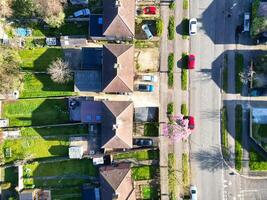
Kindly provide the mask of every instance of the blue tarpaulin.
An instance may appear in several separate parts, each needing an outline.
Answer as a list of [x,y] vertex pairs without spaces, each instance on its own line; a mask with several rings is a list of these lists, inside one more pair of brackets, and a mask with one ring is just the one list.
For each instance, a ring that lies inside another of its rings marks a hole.
[[32,32],[29,28],[17,28],[16,31],[16,35],[19,36],[24,37],[29,36],[33,33]]

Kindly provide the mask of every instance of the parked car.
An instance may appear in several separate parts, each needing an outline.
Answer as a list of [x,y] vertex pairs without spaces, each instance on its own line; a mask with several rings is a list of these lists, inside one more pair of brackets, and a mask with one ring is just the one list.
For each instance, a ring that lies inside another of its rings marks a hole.
[[153,92],[154,90],[154,86],[153,85],[140,84],[139,83],[138,88],[139,91],[148,92]]
[[151,139],[141,138],[137,138],[139,139],[133,139],[133,145],[144,147],[148,147],[153,146],[153,140]]
[[143,10],[143,13],[146,14],[155,15],[156,14],[156,10],[157,10],[155,6],[147,6],[149,7],[145,7]]
[[265,44],[266,46],[267,42],[267,37],[261,36],[260,36],[256,38],[255,41],[256,44]]
[[190,194],[191,200],[197,200],[197,187],[193,185],[191,185],[190,188]]
[[143,75],[141,80],[143,81],[150,82],[157,82],[157,76],[153,75]]
[[147,37],[148,40],[149,38],[149,40],[153,38],[153,36],[150,30],[149,29],[148,25],[147,24],[143,24],[142,27],[142,29],[145,33]]
[[197,19],[196,18],[192,18],[191,20],[190,18],[189,25],[189,34],[192,36],[197,34]]
[[192,130],[195,128],[195,120],[193,116],[184,116],[184,119],[188,119],[188,128]]
[[78,17],[82,17],[91,15],[90,14],[90,10],[88,9],[83,9],[78,11],[77,11],[73,13],[73,16],[77,18]]
[[188,69],[194,69],[195,67],[195,55],[194,54],[190,54],[188,57]]
[[243,31],[244,32],[249,32],[250,30],[250,13],[246,12],[244,14]]

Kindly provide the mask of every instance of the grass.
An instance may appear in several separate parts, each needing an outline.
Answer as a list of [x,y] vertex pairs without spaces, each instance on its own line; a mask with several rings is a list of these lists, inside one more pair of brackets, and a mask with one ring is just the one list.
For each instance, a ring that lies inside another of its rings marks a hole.
[[183,181],[184,187],[188,187],[190,182],[189,179],[189,161],[188,154],[184,153],[182,155],[182,161],[183,177]]
[[145,123],[144,126],[144,136],[155,137],[157,137],[159,134],[159,124],[157,123]]
[[183,103],[182,105],[181,103],[181,114],[185,116],[188,116],[188,113],[187,104]]
[[159,46],[159,42],[157,41],[149,41],[145,40],[147,41],[141,40],[134,40],[134,44],[135,48],[158,48]]
[[162,35],[163,31],[163,19],[162,18],[158,18],[156,21],[156,32],[157,36],[161,37],[160,36]]
[[155,178],[155,177],[158,173],[158,168],[155,166],[153,166],[149,165],[151,166],[147,166],[133,167],[132,170],[132,176],[135,181],[142,180],[149,180]]
[[227,128],[228,130],[227,121],[228,123],[227,114],[227,108],[224,106],[221,111],[221,123],[222,137],[222,141],[221,139],[222,145],[222,152],[224,156],[228,158],[229,154],[228,147],[228,135]]
[[170,88],[173,87],[174,79],[173,81],[174,62],[174,54],[172,53],[170,53],[168,57],[168,85]]
[[241,93],[242,91],[242,83],[240,79],[240,75],[239,74],[243,71],[244,63],[244,58],[242,54],[236,53],[235,56],[235,79],[236,87],[235,89],[236,93]]
[[25,49],[19,50],[19,54],[22,60],[22,63],[21,67],[23,70],[38,71],[46,71],[49,66],[52,62],[58,58],[62,58],[63,56],[63,50],[60,48],[35,48],[33,49]]
[[3,114],[2,112],[4,118],[8,118],[11,126],[22,126],[43,125],[56,124],[65,123],[69,123],[69,115],[67,105],[67,99],[29,99],[27,100],[20,100],[13,102],[4,102],[3,107]]
[[168,38],[169,40],[173,40],[175,35],[175,25],[174,16],[170,16],[169,18],[168,29]]
[[157,188],[149,185],[143,185],[141,189],[142,193],[142,199],[146,200],[150,200],[150,199],[154,200],[159,199],[159,196]]
[[146,160],[158,160],[159,158],[159,152],[156,150],[144,150],[140,151],[134,151],[130,152],[120,153],[114,155],[114,159],[123,159],[134,158],[139,161]]
[[235,115],[235,164],[236,170],[240,171],[242,168],[242,158],[243,154],[242,145],[242,107],[241,105],[237,105],[235,109],[236,114]]
[[249,164],[250,170],[259,171],[266,171],[267,169],[267,160],[262,157],[262,156],[257,153],[255,149],[251,148],[249,154]]
[[17,139],[5,140],[2,149],[4,156],[7,149],[11,149],[11,157],[6,157],[5,155],[4,159],[5,163],[14,162],[12,161],[21,160],[26,160],[38,158],[43,158],[55,156],[68,156],[69,141],[68,139],[62,140],[47,140],[41,137],[23,137],[19,139]]
[[52,199],[74,199],[75,197],[79,199],[81,199],[82,191],[83,190],[79,187],[69,187],[71,188],[66,188],[52,189],[51,192]]
[[227,93],[228,89],[228,54],[224,54],[223,65],[223,91]]
[[183,0],[183,9],[186,10],[189,8],[189,0]]
[[168,181],[169,191],[169,196],[170,200],[174,200],[177,199],[176,196],[177,181],[175,171],[175,157],[173,153],[169,153],[168,156],[168,177],[169,183]]
[[181,86],[182,90],[187,90],[188,86],[188,69],[182,69],[181,78],[181,83],[182,81]]
[[26,73],[24,76],[23,84],[23,88],[20,94],[20,98],[27,98],[42,97],[63,96],[70,96],[74,94],[74,85],[73,81],[67,82],[69,83],[60,84],[53,82],[48,74],[38,74]]
[[175,103],[171,102],[167,104],[167,114],[168,114],[172,115],[174,112],[174,104]]

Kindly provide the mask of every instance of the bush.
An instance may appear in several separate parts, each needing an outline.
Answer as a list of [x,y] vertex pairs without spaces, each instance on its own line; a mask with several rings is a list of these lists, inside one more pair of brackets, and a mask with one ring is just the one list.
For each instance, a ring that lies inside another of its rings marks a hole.
[[249,156],[249,164],[250,170],[259,170],[259,171],[263,170],[263,171],[267,170],[267,160],[262,157],[262,156],[257,153],[255,149],[250,149]]
[[243,71],[244,61],[243,55],[241,54],[236,53],[235,56],[235,77],[236,81],[235,79],[236,85],[236,93],[241,93],[242,91],[242,84],[241,79],[239,74]]
[[162,18],[160,18],[156,20],[156,32],[157,36],[161,36],[163,32],[163,22]]
[[182,69],[181,79],[182,83],[182,87],[181,85],[182,89],[183,90],[187,90],[188,86],[188,70],[186,69]]
[[189,184],[189,161],[188,154],[184,153],[182,155],[182,161],[183,177],[183,182],[185,187],[187,187]]
[[172,10],[174,10],[176,6],[175,1],[174,0],[169,4],[169,8]]
[[235,164],[236,170],[240,171],[242,167],[242,158],[243,154],[242,145],[242,107],[241,105],[237,105],[235,109],[235,143]]
[[173,40],[174,39],[175,29],[175,23],[174,16],[170,16],[169,18],[168,29],[168,38],[169,40]]
[[168,85],[169,87],[173,87],[173,78],[174,62],[174,54],[172,53],[170,53],[168,57]]
[[186,104],[182,104],[181,107],[181,114],[185,116],[189,115],[188,114],[187,104],[186,106]]
[[172,102],[170,103],[168,103],[167,108],[167,114],[173,114],[174,112],[174,103]]
[[168,75],[168,84],[169,88],[172,88],[174,83],[174,78],[173,74],[174,76],[173,72],[169,72]]
[[227,123],[227,108],[224,106],[222,109],[221,113],[222,119],[221,123],[222,137],[222,152],[224,157],[228,157],[229,156],[228,147],[228,140]]
[[189,0],[183,0],[183,9],[186,10],[189,8]]
[[175,173],[175,157],[173,153],[169,153],[168,156],[168,172],[169,188],[169,195],[171,200],[173,200],[177,199],[176,196],[177,181]]

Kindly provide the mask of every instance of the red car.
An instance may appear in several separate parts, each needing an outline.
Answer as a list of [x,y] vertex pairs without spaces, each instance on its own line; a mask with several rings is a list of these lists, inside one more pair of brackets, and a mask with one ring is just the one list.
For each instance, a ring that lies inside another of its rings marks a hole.
[[147,6],[149,7],[145,7],[143,11],[145,13],[143,14],[148,14],[155,15],[156,13],[156,7],[154,6]]
[[192,130],[194,129],[195,125],[195,120],[193,116],[184,116],[184,119],[188,119],[188,128]]
[[195,67],[195,55],[191,54],[190,54],[188,58],[188,69],[194,69]]

